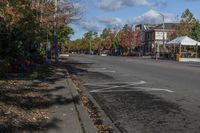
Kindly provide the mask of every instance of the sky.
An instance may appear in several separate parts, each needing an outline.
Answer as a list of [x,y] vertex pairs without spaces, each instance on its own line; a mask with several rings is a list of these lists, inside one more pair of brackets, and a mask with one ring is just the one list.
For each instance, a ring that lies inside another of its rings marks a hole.
[[74,2],[74,6],[79,10],[80,18],[78,21],[74,22],[70,25],[75,31],[75,33],[72,37],[72,41],[78,38],[82,38],[83,34],[88,31],[95,31],[100,34],[104,28],[109,28],[117,30],[123,27],[124,24],[129,24],[133,25],[140,24],[157,24],[162,23],[162,18],[161,14],[164,15],[165,21],[166,23],[171,22],[178,22],[183,12],[188,8],[194,15],[198,19],[200,19],[200,0],[79,0],[78,3]]

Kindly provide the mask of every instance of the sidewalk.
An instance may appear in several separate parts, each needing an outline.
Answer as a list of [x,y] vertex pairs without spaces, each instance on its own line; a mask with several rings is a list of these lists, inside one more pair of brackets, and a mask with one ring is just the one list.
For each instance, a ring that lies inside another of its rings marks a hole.
[[71,82],[67,74],[66,68],[60,63],[57,67],[54,75],[47,80],[47,82],[49,85],[50,89],[56,90],[50,93],[52,94],[48,94],[50,98],[54,102],[50,108],[48,108],[48,116],[49,116],[46,127],[47,130],[44,132],[49,133],[93,133],[97,132],[97,131],[90,120],[88,115],[83,108],[83,107],[79,101],[79,99],[78,95],[75,91]]

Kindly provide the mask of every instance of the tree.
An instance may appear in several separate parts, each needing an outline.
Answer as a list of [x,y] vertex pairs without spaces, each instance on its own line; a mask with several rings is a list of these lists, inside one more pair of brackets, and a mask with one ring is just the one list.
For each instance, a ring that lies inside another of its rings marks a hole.
[[[0,57],[3,58],[10,56],[12,58],[30,57],[33,52],[36,52],[43,47],[41,47],[46,41],[46,36],[48,35],[50,40],[52,40],[54,20],[53,18],[55,5],[53,0],[11,0],[13,1],[5,0],[0,0],[0,21],[1,33],[0,44],[1,42],[0,49]],[[58,24],[59,42],[63,42],[69,39],[69,35],[73,33],[72,29],[67,25],[72,21],[75,14],[73,7],[71,3],[67,1],[63,2],[65,3],[59,4],[58,11]]]
[[37,11],[30,7],[31,3],[31,1],[17,0],[19,1],[8,1],[4,0],[1,4],[2,4],[0,11],[0,14],[1,20],[6,28],[6,32],[2,33],[6,36],[3,36],[7,39],[5,41],[4,37],[1,41],[2,45],[1,46],[3,50],[2,52],[1,50],[1,57],[5,58],[5,57],[9,56],[12,57],[27,56],[35,47],[35,41],[37,40],[38,30],[39,28],[40,30],[39,24],[37,21]]
[[110,28],[107,28],[103,29],[103,30],[100,36],[101,36],[102,39],[106,39],[112,32]]
[[59,27],[58,40],[59,38],[59,46],[62,52],[64,52],[64,45],[68,43],[69,43],[70,39],[70,35],[74,34],[74,30],[72,28],[65,26],[61,26],[63,27]]
[[180,23],[177,30],[173,36],[190,36],[190,35],[192,32],[192,30],[195,26],[197,22],[197,20],[194,16],[192,12],[188,9],[186,9],[182,14]]
[[194,27],[193,26],[192,32],[190,36],[194,39],[198,41],[200,41],[200,23],[198,21]]
[[99,37],[95,37],[92,41],[92,48],[94,51],[98,51],[101,43],[101,38]]
[[132,26],[130,26],[126,24],[125,24],[123,28],[120,32],[119,34],[120,36],[120,44],[121,44],[123,48],[133,48],[134,46],[134,40],[135,42],[134,37],[134,32]]
[[84,39],[88,41],[91,41],[93,38],[97,33],[92,31],[89,31],[84,34]]
[[101,47],[100,45],[101,49],[107,49],[107,50],[112,48],[113,41],[115,37],[114,33],[112,32],[110,28],[107,28],[103,29],[103,30],[100,36],[101,38]]
[[89,31],[85,33],[84,36],[85,43],[87,43],[87,50],[91,52],[93,48],[91,47],[93,47],[92,44],[92,40],[97,37],[98,33],[97,35],[97,32]]

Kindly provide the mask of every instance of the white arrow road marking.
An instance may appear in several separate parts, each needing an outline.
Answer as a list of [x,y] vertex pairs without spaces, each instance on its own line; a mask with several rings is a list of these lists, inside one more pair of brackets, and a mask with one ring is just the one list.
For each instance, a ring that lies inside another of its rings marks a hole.
[[132,83],[130,84],[122,85],[118,85],[110,87],[108,87],[101,90],[108,90],[117,88],[121,87],[125,87],[139,85],[147,83],[145,81],[141,81],[139,82]]
[[[138,82],[129,82],[129,84],[124,83],[126,82],[122,83],[121,84],[125,84],[126,85],[116,85],[109,87],[106,86],[111,85],[115,83],[111,82],[113,83],[109,83],[105,84],[107,83],[99,84],[95,84],[97,85],[93,84],[89,84],[92,86],[95,86],[108,87],[100,90],[99,89],[90,91],[90,92],[94,92],[103,91],[109,90],[121,87],[135,86],[136,85],[146,84],[146,82],[145,81],[142,81]],[[116,82],[115,84],[120,84],[119,81],[118,83]]]

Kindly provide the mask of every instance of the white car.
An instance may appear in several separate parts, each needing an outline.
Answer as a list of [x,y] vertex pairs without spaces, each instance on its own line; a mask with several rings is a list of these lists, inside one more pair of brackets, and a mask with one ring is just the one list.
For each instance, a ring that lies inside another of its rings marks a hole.
[[60,54],[59,57],[62,58],[69,57],[69,54]]
[[107,56],[107,54],[103,53],[101,54],[99,55],[101,56]]

